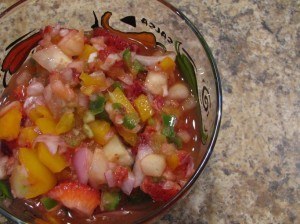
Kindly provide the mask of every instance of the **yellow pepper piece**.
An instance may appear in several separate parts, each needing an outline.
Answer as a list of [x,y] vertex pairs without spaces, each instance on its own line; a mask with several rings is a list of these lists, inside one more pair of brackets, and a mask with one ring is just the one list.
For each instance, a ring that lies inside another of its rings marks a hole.
[[91,53],[97,52],[97,49],[92,46],[88,44],[85,44],[83,50],[83,52],[79,55],[79,59],[88,60]]
[[163,71],[168,72],[174,71],[176,65],[174,61],[169,57],[164,58],[160,63],[160,66]]
[[75,118],[73,113],[67,112],[63,114],[63,115],[60,119],[55,128],[55,133],[59,135],[70,131],[75,125]]
[[81,85],[80,90],[84,95],[91,96],[97,89],[97,87],[95,86],[82,86]]
[[56,134],[56,133],[55,129],[56,125],[55,121],[49,118],[38,118],[35,122],[38,127],[43,134]]
[[38,135],[39,134],[35,131],[35,127],[26,127],[21,129],[18,139],[18,142],[20,146],[25,146],[30,147],[32,146],[35,139]]
[[89,74],[85,73],[80,73],[82,74],[78,77],[82,80],[82,85],[87,87],[88,86],[95,86],[101,88],[101,87],[105,87],[106,85],[106,81],[104,75],[103,77],[101,76],[90,76]]
[[147,96],[146,96],[143,94],[142,94],[134,100],[134,104],[138,111],[140,115],[142,121],[144,122],[150,118],[154,113],[153,109],[152,109],[151,105],[148,100]]
[[176,169],[179,164],[179,159],[177,154],[175,153],[172,154],[168,156],[167,156],[166,160],[167,162],[167,166],[172,170]]
[[57,181],[53,173],[50,172],[39,160],[34,150],[27,148],[20,148],[19,151],[19,159],[21,163],[26,169],[28,173],[28,178],[30,185],[27,193],[24,198],[33,198],[38,196],[47,192],[55,186]]
[[108,122],[101,120],[96,120],[94,121],[93,121],[88,124],[92,131],[94,135],[93,139],[99,144],[101,145],[105,145],[109,140],[110,138],[107,137],[108,132],[111,130],[110,124]]
[[122,128],[118,128],[118,130],[117,130],[120,135],[126,142],[132,146],[135,146],[137,142],[137,140],[138,138],[136,133],[129,132],[125,130]]
[[109,93],[110,99],[113,103],[119,103],[123,105],[126,110],[127,113],[137,114],[136,110],[134,108],[131,103],[127,98],[121,89],[117,87],[118,88],[115,88],[113,92]]
[[53,120],[53,117],[51,113],[47,107],[45,106],[39,105],[34,108],[35,109],[30,110],[29,115],[29,119],[30,117],[31,121],[35,122],[38,118],[48,118]]
[[67,167],[67,163],[63,156],[57,153],[53,155],[54,154],[51,154],[47,147],[44,143],[39,143],[37,149],[37,154],[39,159],[48,169],[54,173],[56,173],[60,172],[65,168]]
[[1,117],[0,118],[0,139],[6,140],[9,141],[16,139],[18,137],[20,130],[20,125],[22,117],[21,111],[17,108],[13,108],[8,111]]

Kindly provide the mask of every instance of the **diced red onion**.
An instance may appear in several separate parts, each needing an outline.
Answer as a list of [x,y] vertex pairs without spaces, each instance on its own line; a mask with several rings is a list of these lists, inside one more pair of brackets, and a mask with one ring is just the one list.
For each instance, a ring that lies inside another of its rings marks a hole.
[[122,190],[125,194],[130,195],[134,187],[135,183],[135,177],[132,172],[129,172],[127,177],[124,181],[121,187]]
[[72,161],[78,178],[79,182],[83,184],[87,184],[89,178],[88,173],[91,163],[93,155],[93,154],[89,149],[85,148],[79,148],[75,153]]
[[35,82],[37,81],[33,82],[27,87],[27,96],[38,96],[42,94],[43,94],[44,88],[43,84],[39,82]]
[[108,170],[104,173],[108,186],[110,187],[114,187],[116,186],[116,182],[114,178],[114,175],[112,170]]
[[88,96],[85,95],[81,93],[79,93],[78,96],[78,105],[82,107],[87,108],[89,104],[89,100]]
[[65,143],[60,137],[61,136],[51,135],[39,135],[35,140],[33,146],[34,147],[36,143],[41,142],[39,143],[44,143],[47,147],[50,153],[54,155],[57,151],[59,146],[62,145],[63,145],[64,147]]
[[64,37],[65,36],[69,33],[69,30],[67,29],[61,29],[59,32],[60,36]]

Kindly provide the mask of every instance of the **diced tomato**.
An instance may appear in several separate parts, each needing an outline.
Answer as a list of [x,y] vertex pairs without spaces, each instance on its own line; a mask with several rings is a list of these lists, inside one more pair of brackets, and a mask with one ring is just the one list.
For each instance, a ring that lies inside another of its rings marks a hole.
[[137,98],[137,97],[143,93],[143,85],[140,80],[135,80],[132,85],[126,86],[125,89],[125,93],[127,97],[130,101],[132,101]]
[[117,185],[117,186],[121,187],[119,186],[122,186],[123,183],[126,178],[127,178],[128,174],[128,169],[125,167],[121,166],[117,166],[117,167],[114,172],[114,178]]
[[164,105],[164,100],[162,96],[156,96],[153,101],[152,104],[152,106],[156,111],[161,112],[162,109]]
[[179,192],[180,188],[181,187],[177,184],[171,181],[163,181],[157,182],[157,183],[153,181],[152,177],[146,177],[143,182],[141,186],[142,191],[143,191],[151,196],[153,200],[158,201],[163,201],[165,202],[169,200],[173,197]]
[[105,49],[101,50],[98,52],[98,56],[101,61],[105,61],[105,59],[109,56],[107,55],[117,53],[120,51],[114,46],[107,46]]
[[51,190],[49,191],[48,196],[60,202],[65,206],[71,209],[74,209],[86,215],[90,216],[93,212],[96,207],[100,204],[100,194],[97,190],[86,185],[74,182],[65,182],[56,186]]

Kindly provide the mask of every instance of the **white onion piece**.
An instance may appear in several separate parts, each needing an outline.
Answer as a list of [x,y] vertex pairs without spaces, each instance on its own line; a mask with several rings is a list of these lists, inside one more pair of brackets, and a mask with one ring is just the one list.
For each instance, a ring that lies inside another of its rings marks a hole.
[[19,101],[14,101],[5,106],[0,110],[0,117],[7,113],[8,111],[14,108],[21,109],[21,105]]
[[82,107],[87,108],[89,104],[89,100],[88,96],[85,95],[81,93],[79,93],[78,96],[78,105]]
[[68,57],[76,56],[80,55],[83,50],[84,46],[84,35],[82,31],[72,30],[70,30],[67,35],[66,35],[62,38],[58,44],[58,46]]
[[121,60],[121,58],[119,54],[109,54],[104,63],[100,66],[102,70],[103,69],[105,71],[109,70],[110,67],[116,62]]
[[61,49],[55,45],[52,45],[48,47],[40,50],[36,52],[32,55],[33,59],[39,63],[39,64],[50,72],[57,70],[60,70],[66,67],[72,61],[67,55],[63,53]]
[[32,82],[27,88],[27,96],[38,96],[43,94],[44,87],[42,83],[38,82]]
[[114,178],[114,175],[112,170],[109,170],[104,173],[107,183],[109,187],[114,187],[116,186],[116,182]]
[[132,76],[128,75],[130,74],[126,74],[124,75],[118,76],[117,78],[121,81],[128,85],[132,85],[133,84],[133,80]]
[[145,175],[155,177],[161,177],[166,167],[167,166],[165,157],[163,155],[157,154],[152,154],[145,156],[140,162],[142,170]]
[[54,155],[57,152],[58,148],[60,145],[65,146],[65,142],[59,137],[61,136],[51,135],[39,135],[35,140],[33,144],[33,148],[36,146],[34,145],[40,142],[40,143],[44,143],[47,147],[50,153]]
[[166,54],[168,55],[158,56],[147,56],[141,55],[135,54],[137,55],[132,55],[133,57],[133,59],[137,59],[140,63],[146,66],[153,66],[159,62],[163,60],[167,57],[170,57],[174,62],[176,55],[176,54],[172,52],[173,53]]
[[83,184],[87,184],[89,178],[88,173],[90,167],[93,154],[89,149],[85,148],[79,148],[75,153],[72,162],[74,167],[78,178],[79,182]]
[[189,133],[185,130],[179,130],[177,134],[183,141],[185,143],[189,142],[191,139],[191,137]]
[[98,148],[96,148],[93,155],[92,161],[89,172],[89,182],[91,186],[97,189],[103,184],[106,183],[105,173],[108,169],[108,162],[103,153],[102,149]]
[[197,104],[195,99],[193,98],[195,97],[190,96],[192,97],[189,97],[185,100],[184,101],[182,104],[182,106],[185,111],[190,110],[196,107]]
[[156,72],[150,71],[147,75],[145,82],[145,86],[151,93],[155,95],[159,95],[166,96],[168,93],[168,87],[167,83],[168,79],[166,75],[164,73],[160,72]]
[[129,172],[127,177],[124,181],[121,187],[122,190],[125,194],[130,195],[134,187],[135,181],[135,177],[132,172]]
[[188,98],[189,94],[190,94],[189,90],[186,85],[185,85],[182,83],[177,83],[175,84],[169,88],[169,92],[168,97],[172,99],[178,100],[182,100]]
[[135,163],[133,169],[133,173],[135,177],[135,182],[134,187],[136,187],[140,186],[143,180],[145,175],[144,174],[141,167],[140,161],[146,156],[153,153],[153,150],[147,145],[142,145],[138,148],[138,152],[135,159]]

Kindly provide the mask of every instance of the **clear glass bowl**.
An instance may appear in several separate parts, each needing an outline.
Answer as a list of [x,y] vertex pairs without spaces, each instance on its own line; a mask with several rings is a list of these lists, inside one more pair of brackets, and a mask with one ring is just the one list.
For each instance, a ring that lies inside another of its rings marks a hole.
[[[119,223],[120,219],[127,223],[136,223],[149,222],[160,217],[163,214],[189,191],[203,170],[213,150],[217,137],[220,125],[222,108],[222,99],[220,78],[215,61],[209,48],[206,42],[201,34],[193,24],[179,11],[168,3],[162,0],[117,0],[113,1],[105,0],[92,0],[88,1],[78,0],[68,0],[64,1],[58,0],[20,0],[0,14],[0,25],[1,29],[0,40],[0,55],[2,68],[1,77],[4,83],[9,83],[10,76],[8,71],[3,66],[3,61],[9,50],[5,49],[17,39],[31,31],[35,32],[46,25],[52,25],[59,24],[65,27],[80,29],[88,31],[95,22],[94,11],[96,16],[99,20],[106,10],[112,12],[110,20],[110,25],[116,29],[123,31],[138,32],[144,31],[151,32],[156,36],[156,41],[165,46],[168,50],[175,51],[175,41],[181,42],[181,50],[187,54],[193,63],[197,80],[200,106],[199,115],[202,121],[199,132],[202,134],[202,138],[196,140],[201,142],[201,146],[194,154],[196,157],[196,171],[191,178],[183,188],[173,199],[166,203],[155,204],[151,206],[141,205],[139,209],[134,213],[126,212],[120,212],[101,217],[105,220],[103,223]],[[35,217],[43,217],[43,214],[34,214],[16,203],[8,207],[3,204],[0,205],[0,213],[12,220],[18,223],[32,223]],[[0,93],[4,88],[3,83],[0,87]]]

